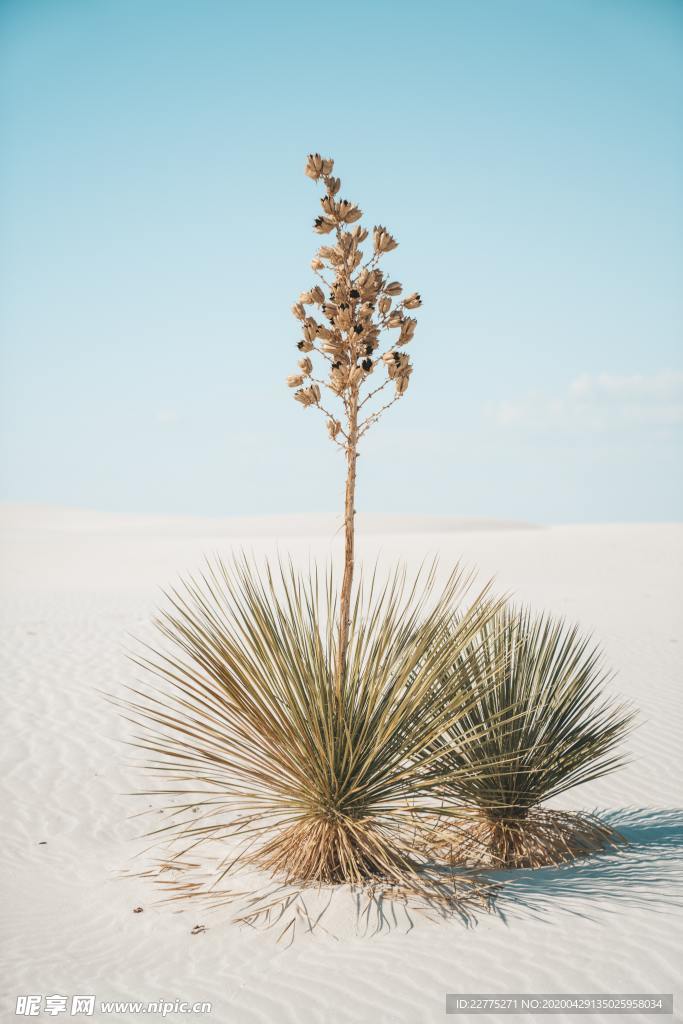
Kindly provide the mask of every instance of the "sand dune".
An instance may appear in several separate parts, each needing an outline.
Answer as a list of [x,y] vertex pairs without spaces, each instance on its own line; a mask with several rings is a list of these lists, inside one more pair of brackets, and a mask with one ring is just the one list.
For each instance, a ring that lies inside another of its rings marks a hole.
[[[571,809],[604,809],[632,841],[628,852],[567,867],[509,874],[495,913],[481,915],[470,928],[456,922],[436,924],[402,914],[383,920],[377,934],[358,934],[352,902],[343,891],[335,893],[324,931],[308,936],[302,928],[289,948],[275,943],[273,935],[231,924],[229,912],[157,907],[145,882],[117,880],[136,848],[136,801],[123,795],[135,782],[124,765],[123,728],[99,690],[118,691],[133,677],[122,650],[128,634],[144,634],[160,590],[209,555],[244,547],[258,556],[286,551],[299,562],[340,558],[336,520],[293,518],[234,520],[126,517],[74,510],[2,506],[1,636],[4,724],[2,789],[5,910],[3,917],[3,1021],[13,1018],[17,994],[95,993],[99,999],[211,1001],[212,1015],[168,1015],[166,1020],[310,1024],[420,1024],[444,1019],[445,992],[677,992],[683,1000],[677,964],[683,942],[682,903],[683,822],[680,745],[683,728],[681,685],[683,526],[570,526],[532,529],[523,524],[420,518],[360,521],[359,556],[366,564],[404,559],[411,568],[437,554],[443,574],[459,559],[496,578],[500,589],[581,622],[600,639],[617,674],[613,687],[640,706],[643,721],[630,743],[634,760],[622,773],[574,791],[559,803]],[[93,1019],[131,1021],[133,1016],[111,1014]],[[208,926],[204,934],[190,935],[195,923]]]

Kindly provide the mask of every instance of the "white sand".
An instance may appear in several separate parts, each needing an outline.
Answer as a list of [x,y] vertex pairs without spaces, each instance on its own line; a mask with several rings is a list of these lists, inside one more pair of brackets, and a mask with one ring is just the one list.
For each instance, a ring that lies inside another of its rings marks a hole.
[[[681,878],[683,839],[681,768],[682,526],[578,526],[538,529],[442,520],[369,520],[358,546],[362,560],[405,558],[411,567],[437,552],[444,571],[460,557],[534,605],[565,614],[596,634],[618,674],[614,687],[642,708],[642,724],[630,742],[634,762],[615,776],[574,791],[560,803],[571,809],[605,808],[634,842],[628,853],[563,868],[514,874],[499,902],[500,914],[481,917],[475,927],[401,919],[374,936],[353,935],[351,907],[335,907],[329,934],[300,935],[288,949],[276,944],[273,935],[230,924],[230,914],[156,907],[146,883],[114,878],[130,862],[136,823],[127,818],[135,808],[123,794],[134,782],[123,766],[122,725],[97,690],[117,691],[132,678],[123,650],[126,634],[144,632],[161,587],[200,563],[202,556],[243,544],[258,554],[278,548],[300,561],[339,554],[334,521],[296,519],[220,521],[129,518],[70,510],[6,506],[0,510],[3,529],[2,584],[3,774],[3,1022],[13,1019],[17,994],[95,993],[100,1000],[211,1000],[212,1015],[170,1015],[166,1020],[233,1022],[400,1022],[404,1024],[444,1020],[445,992],[676,992],[683,1001],[677,957],[682,951]],[[133,1016],[111,1014],[90,1019],[131,1021]],[[189,934],[196,922],[208,925],[204,935]]]

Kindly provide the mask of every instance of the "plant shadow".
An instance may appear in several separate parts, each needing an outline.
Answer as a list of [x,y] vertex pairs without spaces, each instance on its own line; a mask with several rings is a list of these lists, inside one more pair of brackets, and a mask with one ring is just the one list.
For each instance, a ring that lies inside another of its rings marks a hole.
[[[176,899],[197,895],[212,911],[241,906],[235,921],[258,929],[273,930],[277,942],[289,947],[300,934],[323,934],[331,939],[368,938],[395,931],[408,934],[422,921],[436,924],[447,920],[470,929],[491,913],[506,924],[526,918],[542,920],[565,913],[591,921],[632,908],[660,913],[678,913],[683,905],[683,809],[627,809],[592,812],[622,835],[627,843],[605,853],[587,856],[556,867],[478,872],[436,863],[428,865],[422,896],[398,895],[395,891],[343,885],[304,887],[250,876],[241,892],[206,890],[196,893],[185,883]],[[445,899],[446,894],[457,881],[462,889],[468,876],[474,885],[469,898],[465,887],[463,899]],[[170,881],[172,892],[177,888],[175,880]]]
[[488,876],[501,885],[492,910],[504,920],[523,917],[541,918],[559,911],[590,919],[602,914],[616,913],[623,908],[634,908],[673,913],[683,905],[683,810],[679,809],[627,809],[593,812],[620,833],[628,843],[613,850],[555,867],[494,872]]

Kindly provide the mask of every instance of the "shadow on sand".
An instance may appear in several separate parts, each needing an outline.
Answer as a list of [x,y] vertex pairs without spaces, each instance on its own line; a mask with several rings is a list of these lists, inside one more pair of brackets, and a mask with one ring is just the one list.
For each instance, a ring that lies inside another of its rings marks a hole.
[[606,913],[616,913],[625,907],[674,912],[683,905],[683,809],[624,809],[594,813],[623,835],[628,844],[612,852],[596,855],[557,867],[489,873],[489,878],[503,884],[494,901],[493,912],[505,920],[529,916],[541,918],[559,911],[590,919]]
[[[545,919],[566,913],[589,920],[635,908],[663,913],[677,913],[683,905],[683,809],[623,809],[594,813],[622,834],[628,844],[609,852],[589,856],[555,868],[521,869],[486,873],[486,878],[496,885],[495,894],[487,901],[488,911],[507,923],[526,918]],[[473,928],[488,912],[482,907],[454,903],[449,911],[424,906],[420,908],[377,894],[366,893],[356,893],[355,934],[368,936],[397,930],[405,933],[413,928],[424,913],[435,921],[447,918]],[[306,912],[309,931],[320,930],[335,938],[335,929],[327,919],[328,904],[313,917]],[[453,869],[444,869],[444,876],[451,875]],[[304,896],[302,892],[298,897],[304,907]]]
[[[425,917],[435,922],[454,921],[469,929],[491,914],[508,924],[521,919],[549,920],[562,912],[591,921],[632,908],[661,913],[679,913],[683,903],[683,809],[624,809],[615,811],[594,811],[595,815],[621,833],[628,843],[609,852],[596,854],[555,867],[479,873],[432,863],[422,898],[402,897],[395,892],[345,886],[300,889],[287,884],[248,885],[242,893],[214,892],[206,908],[217,911],[246,897],[236,921],[260,929],[273,930],[277,941],[289,946],[300,933],[323,933],[334,940],[353,935],[367,937],[394,931],[408,933]],[[449,900],[443,898],[456,881],[465,898]],[[468,897],[467,877],[474,887]]]

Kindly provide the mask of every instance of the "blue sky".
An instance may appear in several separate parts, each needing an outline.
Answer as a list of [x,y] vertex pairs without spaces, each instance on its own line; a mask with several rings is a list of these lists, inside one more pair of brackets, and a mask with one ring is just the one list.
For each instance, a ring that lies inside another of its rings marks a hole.
[[319,416],[294,404],[283,379],[295,367],[297,331],[288,307],[313,280],[308,264],[320,240],[310,230],[319,194],[302,172],[306,153],[313,149],[334,156],[344,195],[360,204],[369,222],[386,224],[401,244],[384,262],[391,275],[423,293],[410,391],[369,436],[359,467],[358,508],[363,511],[522,518],[541,522],[656,521],[682,518],[683,336],[683,4],[670,0],[367,0],[330,8],[311,3],[150,0],[4,0],[0,5],[0,84],[3,157],[0,165],[1,495],[5,500],[49,502],[127,512],[250,514],[340,511],[344,468]]

